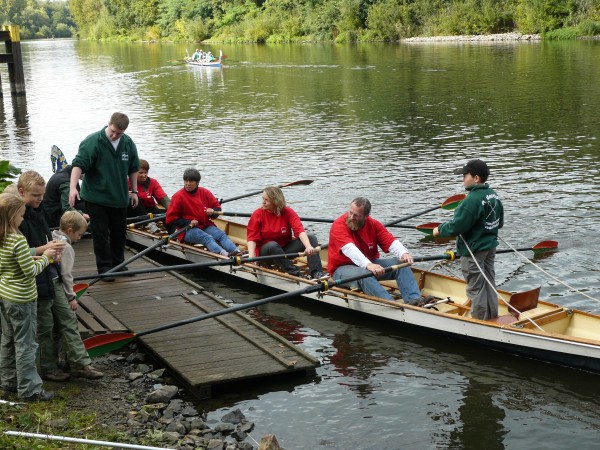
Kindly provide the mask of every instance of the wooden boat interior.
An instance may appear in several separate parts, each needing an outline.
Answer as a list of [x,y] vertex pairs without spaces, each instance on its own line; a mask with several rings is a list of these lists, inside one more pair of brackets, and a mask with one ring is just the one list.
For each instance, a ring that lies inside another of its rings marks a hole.
[[[498,291],[504,300],[499,299],[499,319],[485,322],[491,325],[511,329],[522,329],[534,332],[539,331],[538,326],[545,332],[556,336],[565,335],[581,341],[600,341],[600,322],[596,316],[580,311],[575,311],[550,303],[539,300],[540,286],[530,290],[516,293],[500,290]],[[433,309],[438,312],[469,318],[471,300],[466,297],[465,281],[439,273],[413,268],[413,274],[424,296],[433,296],[437,301]],[[221,229],[242,249],[246,249],[246,225],[222,219],[214,219],[215,224]],[[267,276],[296,278],[280,272],[273,267],[260,267]],[[392,295],[399,299],[401,295],[394,281],[381,281]],[[349,291],[345,289],[334,288],[323,295],[345,296]],[[305,256],[294,259],[295,264],[301,268],[306,268],[307,264]],[[352,290],[352,294],[362,298],[373,299],[359,291]],[[137,230],[156,239],[166,236],[163,232],[160,237],[142,230]],[[327,252],[322,252],[323,267],[327,267]],[[506,305],[507,301],[519,312],[518,314]],[[194,246],[201,251],[206,251],[202,247]],[[380,299],[375,299],[387,303],[394,304]],[[255,266],[249,265],[249,271]],[[189,247],[183,243],[182,247]],[[235,270],[244,270],[242,267]]]

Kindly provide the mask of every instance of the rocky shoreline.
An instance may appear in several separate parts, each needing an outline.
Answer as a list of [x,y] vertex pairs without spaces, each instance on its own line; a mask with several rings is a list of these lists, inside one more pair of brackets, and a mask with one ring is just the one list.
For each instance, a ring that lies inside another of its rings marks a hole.
[[[65,383],[45,383],[45,388],[57,393],[58,399],[66,402],[65,414],[53,410],[56,400],[47,403],[10,405],[0,404],[2,428],[26,432],[33,431],[24,427],[19,427],[5,422],[6,410],[14,414],[15,408],[24,412],[30,408],[47,408],[45,415],[52,418],[35,425],[35,432],[49,435],[79,437],[73,430],[75,419],[66,411],[75,412],[81,416],[92,415],[93,423],[85,432],[86,438],[127,444],[146,445],[182,450],[282,450],[274,435],[263,436],[259,439],[251,435],[255,424],[248,420],[239,409],[231,410],[218,421],[207,421],[207,411],[199,411],[185,389],[177,385],[164,368],[158,368],[141,352],[134,348],[130,353],[105,355],[94,360],[94,365],[105,373],[105,377],[99,380],[74,379]],[[26,448],[29,443],[32,447],[40,441],[31,441],[24,437],[18,437],[13,448]],[[5,392],[2,398],[15,402],[19,400]],[[48,446],[43,448],[66,448],[59,445],[55,447]],[[46,441],[45,445],[49,445],[51,441]]]
[[413,37],[400,40],[403,43],[422,43],[457,42],[507,42],[522,41],[533,42],[542,40],[541,36],[536,34],[504,33],[500,34],[478,35],[439,36],[421,37]]

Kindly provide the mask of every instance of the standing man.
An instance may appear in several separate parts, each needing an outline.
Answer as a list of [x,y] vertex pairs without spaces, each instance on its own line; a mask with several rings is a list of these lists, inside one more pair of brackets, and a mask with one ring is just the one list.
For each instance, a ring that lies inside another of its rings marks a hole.
[[[395,279],[400,290],[404,302],[413,305],[421,305],[423,301],[420,290],[410,268],[406,267],[384,274],[384,269],[400,262],[412,264],[414,260],[406,248],[378,221],[370,217],[371,205],[369,200],[363,197],[357,197],[351,203],[349,211],[335,220],[330,230],[328,256],[328,269],[334,279],[341,279],[355,276],[370,272],[375,276],[381,276],[381,279]],[[389,300],[394,300],[390,293],[381,285],[375,277],[368,277],[348,284],[352,287],[358,287],[366,294]],[[381,259],[377,248],[379,247],[386,253],[391,253],[395,258]]]
[[461,258],[461,269],[467,283],[466,291],[468,298],[472,300],[471,313],[472,317],[483,320],[489,320],[498,317],[498,297],[495,284],[495,260],[498,232],[503,226],[504,217],[503,206],[498,195],[486,182],[490,173],[488,166],[483,160],[475,159],[468,162],[461,168],[455,170],[454,174],[463,176],[463,185],[469,193],[467,197],[456,209],[452,220],[441,224],[433,230],[433,236],[448,237],[457,236],[457,248]]
[[[137,175],[139,168],[139,160],[136,146],[131,138],[124,134],[129,124],[128,116],[117,111],[111,117],[107,127],[88,136],[81,142],[77,155],[73,161],[70,182],[69,204],[73,207],[79,196],[77,185],[82,174],[85,174],[81,189],[81,198],[86,201],[87,210],[91,221],[94,250],[98,273],[104,273],[123,262],[126,239],[126,228],[127,208],[131,199],[131,204],[134,208],[138,206]],[[132,189],[130,198],[128,186],[128,178]],[[104,281],[114,281],[114,278],[104,278]]]

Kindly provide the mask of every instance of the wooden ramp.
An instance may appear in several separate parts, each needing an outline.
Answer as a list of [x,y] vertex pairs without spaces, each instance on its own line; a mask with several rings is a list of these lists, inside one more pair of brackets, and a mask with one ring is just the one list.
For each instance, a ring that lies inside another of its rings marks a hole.
[[[218,384],[236,382],[270,376],[303,373],[312,375],[319,361],[242,312],[237,312],[143,336],[138,340],[166,366],[200,398],[210,397],[212,388]],[[198,285],[174,272],[160,272],[119,278],[114,282],[100,281],[91,286],[82,298],[82,303],[98,304],[129,330],[137,333],[148,329],[197,316],[231,306],[208,292]],[[76,254],[76,276],[91,274],[96,272],[91,238],[77,243],[74,247]],[[158,266],[148,258],[140,258],[129,266],[130,270]],[[135,253],[128,249],[125,258],[131,257]]]

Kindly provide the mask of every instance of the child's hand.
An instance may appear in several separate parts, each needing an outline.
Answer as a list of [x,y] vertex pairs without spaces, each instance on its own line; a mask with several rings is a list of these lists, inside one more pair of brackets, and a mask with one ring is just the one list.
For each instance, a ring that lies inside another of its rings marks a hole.
[[72,299],[74,300],[69,301],[69,305],[72,311],[76,311],[78,307],[78,303],[77,299]]
[[49,258],[55,258],[55,257],[57,253],[56,249],[53,246],[46,248],[43,253],[43,255],[45,255]]

